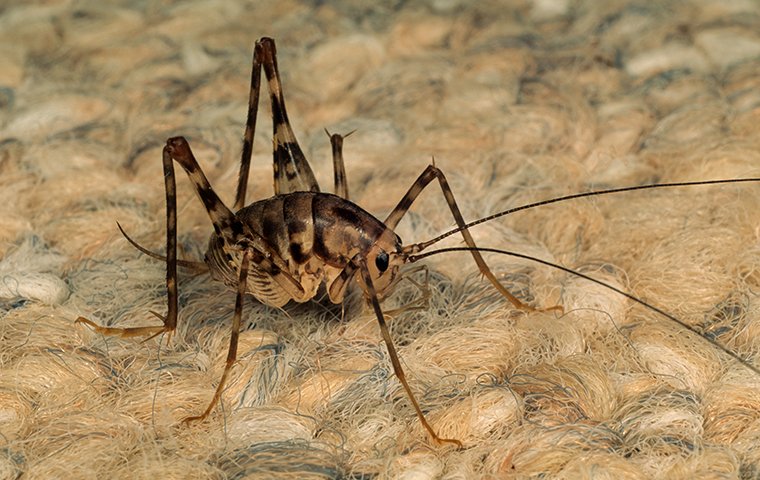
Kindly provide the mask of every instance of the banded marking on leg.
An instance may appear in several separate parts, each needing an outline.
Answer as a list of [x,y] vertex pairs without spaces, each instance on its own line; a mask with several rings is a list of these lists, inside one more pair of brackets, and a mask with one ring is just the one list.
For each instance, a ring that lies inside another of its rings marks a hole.
[[254,137],[257,118],[260,91],[261,69],[261,57],[260,50],[254,46],[253,53],[250,88],[247,112],[241,157],[240,167],[238,177],[238,182],[233,210],[237,211],[244,207],[248,182]]
[[434,441],[439,444],[444,443],[449,443],[455,445],[459,448],[463,447],[462,443],[458,440],[454,439],[441,438],[429,424],[419,404],[406,379],[405,373],[402,367],[381,308],[378,299],[372,280],[371,275],[368,269],[364,258],[360,258],[351,262],[358,264],[366,290],[366,293],[371,303],[379,324],[380,329],[390,357],[394,372],[408,396],[417,415],[419,420]]
[[[507,290],[498,280],[487,265],[479,252],[462,216],[450,187],[442,171],[433,165],[429,165],[419,176],[384,222],[388,228],[394,229],[419,195],[433,180],[437,178],[445,199],[467,245],[471,248],[470,252],[480,271],[504,297],[508,299],[516,308],[526,311],[536,311],[537,309],[521,301]],[[408,254],[417,253],[421,248],[419,244],[412,244],[403,249]],[[553,306],[544,310],[562,310],[562,306]]]
[[230,239],[241,236],[243,234],[241,225],[232,212],[222,201],[214,191],[194,156],[185,137],[174,137],[167,140],[166,149],[171,157],[179,163],[186,172],[193,185],[197,195],[203,203],[213,224],[216,233],[222,235],[225,230],[230,230],[233,235],[227,235],[226,238]]
[[279,72],[276,59],[276,50],[274,42],[271,38],[262,38],[256,45],[257,54],[259,54],[267,78],[271,101],[273,122],[274,189],[276,195],[301,191],[307,191],[320,192],[319,187],[313,172],[298,143],[289,121],[285,105]]

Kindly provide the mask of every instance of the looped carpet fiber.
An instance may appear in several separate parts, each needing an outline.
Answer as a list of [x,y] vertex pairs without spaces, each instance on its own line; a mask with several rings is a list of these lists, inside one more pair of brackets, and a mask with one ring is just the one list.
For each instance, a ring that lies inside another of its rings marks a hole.
[[[490,253],[485,256],[495,273],[517,296],[541,308],[561,304],[565,312],[519,313],[482,278],[468,253],[435,254],[400,284],[382,308],[398,310],[389,323],[409,381],[438,434],[463,441],[462,451],[432,445],[394,374],[372,312],[355,292],[341,309],[319,301],[277,310],[246,300],[238,362],[219,406],[206,422],[183,427],[179,420],[204,410],[223,371],[235,294],[209,277],[180,270],[180,326],[171,341],[107,338],[73,322],[80,314],[103,326],[156,325],[152,312],[165,313],[165,265],[136,251],[119,233],[115,221],[147,249],[163,252],[165,214],[160,152],[167,136],[185,135],[221,199],[232,204],[246,109],[253,42],[264,34],[276,38],[286,100],[295,132],[324,190],[332,191],[330,148],[325,132],[355,133],[344,142],[351,199],[383,219],[434,155],[468,220],[538,200],[589,190],[661,182],[760,176],[760,4],[751,1],[577,2],[546,0],[514,2],[442,0],[395,2],[226,2],[215,0],[144,2],[42,0],[4,3],[0,11],[0,478],[447,478],[670,478],[755,478],[760,475],[760,376],[692,332],[598,284],[535,263]],[[478,244],[532,255],[593,276],[660,308],[760,367],[760,183],[642,191],[559,203],[494,220],[471,230]],[[180,258],[201,260],[212,227],[184,174],[178,170]],[[438,187],[430,186],[399,225],[398,233],[408,243],[429,239],[454,225]],[[272,196],[271,121],[268,104],[260,107],[248,199]],[[438,246],[462,245],[455,235]]]

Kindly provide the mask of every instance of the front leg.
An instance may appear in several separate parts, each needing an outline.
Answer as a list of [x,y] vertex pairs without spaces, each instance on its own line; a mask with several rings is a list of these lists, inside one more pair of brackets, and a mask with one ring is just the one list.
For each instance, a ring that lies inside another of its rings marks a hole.
[[[429,165],[416,180],[384,222],[388,228],[394,229],[417,197],[430,182],[437,178],[443,192],[444,197],[468,247],[472,248],[470,252],[480,271],[504,297],[508,299],[516,308],[526,311],[536,311],[536,308],[521,301],[510,292],[502,285],[491,271],[479,252],[462,216],[450,187],[442,171],[433,165]],[[406,254],[415,254],[429,245],[423,244],[412,244],[404,248]],[[538,310],[556,310],[561,312],[563,308],[558,305]]]
[[360,270],[366,291],[365,292],[372,306],[377,318],[383,339],[386,345],[391,361],[393,367],[394,373],[399,380],[407,395],[410,400],[420,422],[433,440],[437,444],[447,443],[452,444],[461,449],[463,445],[459,440],[443,438],[438,435],[428,422],[419,404],[406,379],[404,371],[402,367],[381,308],[378,299],[372,280],[371,275],[366,264],[366,260],[362,258],[358,258],[351,262]]

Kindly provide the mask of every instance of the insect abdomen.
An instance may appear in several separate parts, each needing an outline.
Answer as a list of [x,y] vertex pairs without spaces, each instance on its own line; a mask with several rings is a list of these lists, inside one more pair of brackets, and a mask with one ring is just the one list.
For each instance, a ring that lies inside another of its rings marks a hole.
[[351,202],[331,194],[314,192],[297,192],[277,196],[251,204],[238,212],[237,216],[254,231],[263,236],[288,264],[293,266],[302,265],[315,258],[333,267],[344,267],[353,256],[368,249],[385,229],[384,225],[370,214]]

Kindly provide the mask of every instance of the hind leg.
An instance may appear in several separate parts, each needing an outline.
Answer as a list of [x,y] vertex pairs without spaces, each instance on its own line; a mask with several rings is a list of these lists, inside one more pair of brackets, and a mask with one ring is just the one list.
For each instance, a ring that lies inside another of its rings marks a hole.
[[244,207],[252,152],[252,146],[256,125],[261,79],[261,70],[263,69],[267,79],[272,108],[274,149],[273,153],[274,185],[275,194],[283,194],[298,191],[319,191],[319,187],[313,172],[298,143],[289,121],[285,105],[276,57],[276,50],[274,40],[264,36],[256,42],[253,57],[247,117],[246,122],[236,198],[233,208],[234,212]]
[[162,333],[173,333],[176,329],[178,313],[177,268],[177,224],[176,201],[176,185],[173,164],[168,144],[164,147],[162,156],[165,184],[166,210],[166,265],[167,313],[165,317],[155,312],[150,312],[162,320],[163,325],[159,326],[129,327],[125,328],[103,327],[96,324],[87,318],[79,317],[75,323],[82,323],[88,325],[99,333],[111,336],[130,337],[143,336],[147,335],[151,338]]

